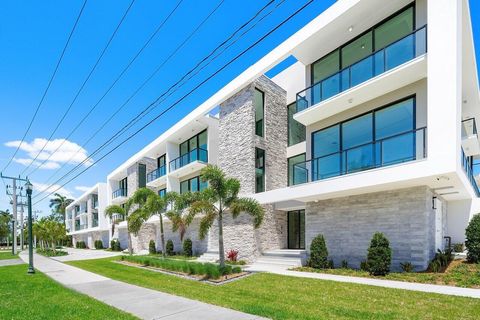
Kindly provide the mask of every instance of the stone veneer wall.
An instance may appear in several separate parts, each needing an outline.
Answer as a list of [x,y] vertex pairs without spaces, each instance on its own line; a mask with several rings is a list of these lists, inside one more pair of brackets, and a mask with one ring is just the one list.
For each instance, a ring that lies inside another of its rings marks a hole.
[[[367,251],[373,234],[378,231],[384,233],[389,240],[392,250],[392,270],[400,270],[400,262],[410,261],[415,266],[417,271],[426,269],[435,252],[435,211],[432,207],[432,198],[434,194],[427,186],[417,187],[323,200],[307,203],[305,220],[306,230],[306,246],[309,251],[312,239],[319,234],[324,234],[329,255],[337,266],[345,259],[352,267],[359,267],[361,261],[366,259]],[[445,224],[445,210],[442,211],[444,226]]]
[[[236,178],[241,182],[240,196],[249,196],[255,192],[255,147],[265,150],[265,168],[266,174],[265,183],[266,191],[287,186],[287,160],[286,156],[287,142],[287,121],[286,92],[265,76],[261,77],[223,103],[220,107],[219,134],[219,154],[218,163],[228,176]],[[236,220],[227,214],[224,218],[224,243],[226,251],[233,249],[239,250],[240,259],[252,260],[265,250],[283,248],[286,244],[286,213],[273,210],[273,206],[269,205],[265,207],[265,218],[263,224],[258,230],[254,230],[252,219],[247,215],[242,214]],[[265,93],[265,113],[264,117],[265,131],[264,137],[255,136],[255,111],[253,101],[255,87]],[[209,250],[218,250],[218,227],[214,225],[209,234],[208,244]]]

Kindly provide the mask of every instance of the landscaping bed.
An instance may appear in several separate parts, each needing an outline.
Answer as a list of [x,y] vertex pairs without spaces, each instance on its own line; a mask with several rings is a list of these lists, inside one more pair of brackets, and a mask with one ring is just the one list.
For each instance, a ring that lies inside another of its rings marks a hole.
[[202,263],[185,260],[166,258],[151,256],[130,256],[126,255],[120,257],[119,262],[130,266],[138,266],[156,271],[160,271],[166,273],[179,276],[193,280],[202,281],[206,281],[218,284],[227,281],[242,277],[248,274],[247,272],[243,272],[240,267],[234,267],[227,265],[223,268],[216,264],[210,263]]
[[68,252],[61,250],[55,249],[57,250],[49,249],[45,249],[37,248],[36,253],[37,253],[44,256],[49,257],[65,256],[68,255]]
[[437,273],[424,271],[425,272],[392,272],[384,276],[375,276],[371,275],[366,271],[346,268],[330,269],[317,269],[309,267],[301,267],[290,269],[294,271],[311,272],[329,274],[347,276],[364,277],[368,278],[392,280],[408,282],[453,286],[471,288],[480,288],[480,264],[469,263],[464,260],[455,260],[450,263],[448,267]]

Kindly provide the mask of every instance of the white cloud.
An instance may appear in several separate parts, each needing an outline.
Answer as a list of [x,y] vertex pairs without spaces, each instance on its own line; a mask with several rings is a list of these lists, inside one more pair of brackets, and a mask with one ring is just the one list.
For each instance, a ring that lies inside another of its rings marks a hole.
[[[33,184],[33,195],[37,194],[41,192],[49,193],[51,192],[58,193],[69,198],[75,199],[74,198],[74,197],[70,191],[65,188],[61,187],[57,184],[53,185],[45,184],[33,181],[30,182]],[[53,198],[54,194],[50,195],[49,194],[49,198]],[[58,188],[59,188],[56,192],[55,190]]]
[[85,192],[91,189],[91,187],[85,186],[75,186],[75,188],[76,190],[81,192]]
[[[43,138],[35,138],[32,142],[10,141],[5,143],[5,146],[15,148],[20,146],[20,150],[25,151],[29,158],[15,158],[14,161],[27,167],[37,155],[37,159],[31,164],[38,167],[44,160],[49,159],[39,169],[57,169],[63,164],[78,164],[84,161],[83,165],[88,166],[92,164],[93,160],[89,158],[86,150],[77,144],[65,139],[56,139],[49,141]],[[43,151],[39,154],[40,151],[45,144]]]

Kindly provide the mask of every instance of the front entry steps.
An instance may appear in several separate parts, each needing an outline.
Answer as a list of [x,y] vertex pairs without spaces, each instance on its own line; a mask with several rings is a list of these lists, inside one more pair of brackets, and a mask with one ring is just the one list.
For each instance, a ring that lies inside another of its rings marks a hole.
[[273,250],[266,251],[250,266],[245,270],[252,271],[267,271],[281,269],[288,269],[302,266],[306,264],[307,256],[306,250],[286,249],[279,249]]
[[219,251],[217,250],[209,250],[206,252],[198,257],[196,261],[201,262],[217,262],[219,259]]

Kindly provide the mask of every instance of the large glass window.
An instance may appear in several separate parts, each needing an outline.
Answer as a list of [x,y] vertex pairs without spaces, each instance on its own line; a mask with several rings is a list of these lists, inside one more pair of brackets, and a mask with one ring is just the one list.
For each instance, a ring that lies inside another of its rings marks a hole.
[[159,168],[163,166],[165,166],[166,162],[166,156],[165,154],[161,156],[162,157],[157,158],[157,167]]
[[[312,97],[312,104],[317,103],[321,96],[323,100],[336,94],[348,87],[354,86],[370,78],[375,74],[380,72],[373,67],[374,59],[368,59],[362,60],[374,52],[384,48],[412,32],[415,28],[414,19],[414,5],[412,5],[398,12],[385,21],[369,29],[348,43],[318,60],[311,65],[311,78],[312,84],[317,83],[324,80],[321,86],[317,86],[313,88]],[[389,49],[385,68],[389,69],[404,62],[405,61],[398,61],[402,59],[406,60],[411,59],[410,55],[405,54],[405,50],[412,50],[413,46],[409,43],[404,43]],[[335,74],[339,71],[352,65],[351,71],[340,74]],[[413,41],[409,39],[404,42]],[[377,58],[383,58],[382,55]]]
[[254,92],[254,96],[255,118],[255,132],[257,136],[263,137],[264,135],[264,94],[261,90],[255,89]]
[[305,141],[306,134],[306,130],[304,125],[296,121],[293,117],[293,116],[297,111],[297,107],[296,102],[287,106],[288,120],[288,145],[294,145],[301,142]]
[[162,197],[165,197],[166,193],[166,189],[165,188],[163,189],[158,190],[158,195]]
[[302,177],[295,177],[295,174],[298,174],[303,175],[302,168],[298,169],[294,173],[294,166],[297,164],[302,163],[306,161],[306,157],[305,153],[299,155],[288,158],[288,185],[294,185],[294,177],[297,182],[299,178],[304,178]]
[[336,125],[313,133],[312,138],[312,159],[311,164],[312,180],[316,180],[362,170],[377,166],[381,166],[416,159],[415,143],[417,139],[415,131],[415,98],[409,98],[390,106],[379,109]]
[[146,187],[146,165],[144,164],[138,164],[138,188],[142,188]]
[[264,150],[259,148],[255,148],[255,178],[256,176],[255,191],[257,193],[266,191],[265,190],[265,152]]
[[125,178],[119,181],[119,189],[125,190],[124,191],[124,196],[127,195],[127,177],[125,177]]
[[207,131],[205,130],[185,141],[180,144],[179,148],[180,158],[176,163],[174,168],[170,167],[172,171],[191,162],[198,160],[206,162],[207,160],[207,152],[208,138]]
[[185,180],[180,182],[180,193],[182,194],[186,192],[193,192],[202,191],[209,186],[207,182],[202,182],[200,176],[197,176],[190,179]]

